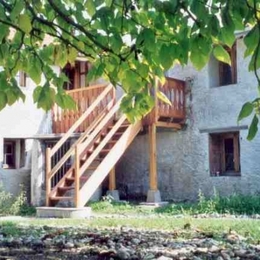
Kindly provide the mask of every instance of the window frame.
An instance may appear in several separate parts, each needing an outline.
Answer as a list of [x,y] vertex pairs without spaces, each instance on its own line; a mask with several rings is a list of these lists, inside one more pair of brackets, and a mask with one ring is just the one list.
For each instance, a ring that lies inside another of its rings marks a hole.
[[[15,169],[16,167],[16,141],[14,140],[6,139],[5,141],[4,139],[4,144],[3,149],[4,147],[3,156],[3,168],[6,169]],[[13,164],[11,165],[10,166],[7,162],[7,156],[12,156],[12,158]],[[11,145],[12,152],[11,153],[7,153],[6,151],[6,147],[7,145]]]
[[[209,133],[209,166],[210,176],[214,177],[219,176],[223,177],[226,176],[232,176],[237,177],[241,176],[240,157],[240,135],[239,131],[237,132],[213,133]],[[228,171],[226,169],[226,159],[225,144],[225,140],[232,138],[233,138],[233,152],[234,170]],[[214,151],[214,145],[216,149],[216,145],[217,146],[214,142],[219,144],[218,150],[220,151],[220,161],[218,167],[213,167],[217,165],[216,164],[215,160],[214,155],[217,151]],[[220,170],[218,171],[214,170],[214,168],[219,168]],[[213,138],[215,139],[213,142]]]
[[227,51],[230,57],[231,61],[231,67],[230,65],[231,71],[231,83],[225,83],[224,80],[225,77],[222,75],[224,74],[223,69],[224,66],[230,66],[220,61],[218,61],[218,67],[219,73],[218,71],[219,78],[219,82],[218,87],[226,86],[231,85],[237,84],[237,42],[235,42],[231,48],[224,46],[225,50]]
[[22,87],[26,87],[26,83],[27,75],[25,72],[21,71],[19,71],[19,86]]
[[[21,139],[4,138],[3,141],[3,163],[2,168],[5,169],[19,169],[25,166],[26,154],[26,146],[25,139],[21,138]],[[10,153],[6,153],[6,148],[5,148],[7,144],[11,144],[12,146],[12,152]],[[13,161],[12,165],[8,165],[6,157],[8,156],[12,156],[12,161]]]

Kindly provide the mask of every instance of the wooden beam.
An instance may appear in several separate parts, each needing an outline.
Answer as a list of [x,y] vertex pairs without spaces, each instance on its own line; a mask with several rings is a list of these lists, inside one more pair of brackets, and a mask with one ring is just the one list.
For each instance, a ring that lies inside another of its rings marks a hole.
[[149,147],[150,165],[149,178],[150,186],[150,190],[156,190],[158,189],[157,182],[157,161],[156,142],[156,124],[153,124],[149,126]]
[[74,200],[75,198],[75,207],[78,208],[80,204],[80,198],[79,194],[80,184],[80,177],[79,173],[80,169],[80,159],[79,146],[78,144],[75,148],[75,173],[74,171],[75,177],[75,195]]
[[181,124],[168,122],[158,121],[157,120],[156,126],[159,127],[172,128],[178,130],[182,129],[182,128]]
[[46,150],[46,206],[50,206],[50,202],[49,198],[51,190],[51,179],[50,175],[51,167],[51,148],[47,147]]
[[116,178],[115,171],[115,167],[113,167],[109,174],[109,190],[111,191],[116,190]]

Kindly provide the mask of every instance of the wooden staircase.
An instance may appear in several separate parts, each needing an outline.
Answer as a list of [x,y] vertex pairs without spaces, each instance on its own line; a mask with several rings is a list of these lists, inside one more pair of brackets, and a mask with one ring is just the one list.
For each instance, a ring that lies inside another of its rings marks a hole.
[[[116,103],[114,89],[111,85],[108,85],[101,94],[90,106],[59,141],[53,148],[47,148],[46,153],[46,206],[53,206],[62,201],[73,201],[75,207],[83,207],[88,201],[96,190],[116,164],[127,148],[141,129],[143,123],[137,122],[132,125],[127,120],[125,115],[118,116],[121,99]],[[52,156],[59,152],[60,147],[65,143],[73,132],[92,115],[93,110],[99,111],[94,120],[64,155],[56,165],[52,166],[51,161]],[[58,171],[63,165],[70,163],[71,166],[62,177],[59,175],[57,180]]]
[[[54,133],[66,132],[58,142],[52,147],[46,148],[46,206],[53,207],[58,205],[62,202],[67,202],[77,208],[82,208],[89,200],[99,186],[114,167],[143,126],[148,127],[151,138],[150,143],[150,149],[152,157],[155,157],[156,151],[156,127],[169,127],[175,129],[181,129],[186,117],[185,100],[185,82],[178,80],[167,78],[167,83],[159,88],[167,97],[172,104],[167,104],[157,99],[155,94],[155,106],[151,113],[142,120],[131,125],[127,120],[125,115],[119,115],[119,110],[121,99],[116,102],[115,89],[111,84],[93,86],[79,90],[75,90],[69,93],[76,101],[78,105],[78,111],[73,112],[59,109],[57,107],[53,109],[53,117]],[[75,133],[79,134],[78,139],[64,152],[64,144],[69,142]],[[149,166],[155,176],[156,174],[156,166],[155,163]],[[154,184],[151,188],[155,191],[158,187]],[[150,162],[156,162],[155,158]]]

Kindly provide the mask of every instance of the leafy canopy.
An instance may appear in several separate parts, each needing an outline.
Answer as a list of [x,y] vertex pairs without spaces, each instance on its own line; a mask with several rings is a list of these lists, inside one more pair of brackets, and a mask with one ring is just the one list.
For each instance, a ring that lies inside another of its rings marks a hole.
[[[250,30],[244,40],[246,47],[245,56],[251,56],[249,70],[254,71],[260,87],[260,82],[257,70],[260,66],[260,0],[109,0],[0,0],[0,66],[4,68],[0,73],[0,109],[12,104],[19,99],[24,99],[24,95],[18,86],[14,78],[19,70],[26,72],[31,79],[37,84],[33,97],[38,106],[46,110],[50,109],[55,101],[62,107],[73,108],[75,104],[66,94],[62,88],[64,81],[68,80],[64,74],[57,76],[52,69],[52,64],[62,67],[68,62],[73,64],[78,55],[83,55],[90,61],[93,66],[88,76],[90,80],[103,76],[115,85],[121,84],[126,94],[121,106],[130,119],[138,119],[153,107],[153,100],[149,93],[149,86],[153,85],[155,79],[164,82],[164,72],[177,63],[184,65],[190,60],[197,69],[203,68],[209,60],[211,53],[220,61],[230,63],[229,55],[223,46],[232,46],[235,40],[235,30]],[[252,139],[256,135],[258,120],[260,99],[258,98],[244,105],[239,116],[239,120],[254,113],[253,119],[248,138]],[[42,84],[42,73],[47,80]],[[45,45],[46,37],[52,40]]]

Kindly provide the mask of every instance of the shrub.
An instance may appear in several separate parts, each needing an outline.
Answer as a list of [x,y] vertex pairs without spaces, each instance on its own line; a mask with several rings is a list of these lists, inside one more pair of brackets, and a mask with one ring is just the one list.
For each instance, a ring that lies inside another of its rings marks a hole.
[[10,193],[4,190],[3,184],[1,182],[0,184],[0,214],[1,216],[12,215],[30,215],[34,213],[35,213],[35,209],[27,204],[26,193],[22,187],[21,193],[16,197],[15,197]]

